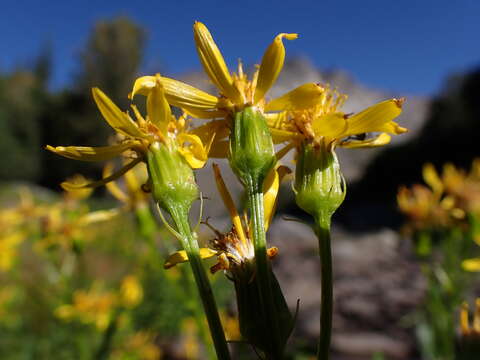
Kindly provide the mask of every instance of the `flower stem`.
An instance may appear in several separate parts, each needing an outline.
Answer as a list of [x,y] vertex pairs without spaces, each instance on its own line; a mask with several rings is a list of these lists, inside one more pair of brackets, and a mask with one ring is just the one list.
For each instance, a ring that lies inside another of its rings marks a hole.
[[270,337],[270,349],[266,355],[268,359],[274,359],[279,360],[283,358],[283,347],[281,339],[279,320],[276,315],[276,304],[272,288],[272,280],[270,274],[270,265],[267,255],[266,234],[264,222],[264,208],[262,186],[258,181],[252,180],[247,183],[248,200],[250,207],[253,231],[252,235],[254,244],[256,267],[256,274],[258,278],[258,290],[262,304],[262,310],[264,313],[264,317],[267,323],[266,327],[271,335]]
[[331,218],[330,214],[321,214],[315,217],[315,232],[318,238],[319,244],[319,249],[321,264],[321,298],[320,321],[320,336],[318,346],[317,358],[320,360],[328,360],[330,356],[330,350],[332,327],[333,301],[333,289],[332,266],[331,240],[330,231]]
[[196,234],[192,233],[188,219],[188,212],[181,206],[176,208],[170,208],[169,212],[176,225],[178,231],[181,236],[182,245],[187,254],[198,290],[201,298],[207,319],[218,359],[223,360],[229,360],[230,356],[228,347],[223,329],[218,312],[216,302],[214,298],[212,289],[200,257],[198,244]]

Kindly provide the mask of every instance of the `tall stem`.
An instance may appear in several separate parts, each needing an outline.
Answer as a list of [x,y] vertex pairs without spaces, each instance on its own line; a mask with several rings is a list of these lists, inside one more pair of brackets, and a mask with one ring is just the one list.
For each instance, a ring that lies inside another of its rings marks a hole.
[[279,360],[282,359],[283,347],[281,338],[279,321],[276,312],[276,308],[274,296],[272,289],[272,280],[270,274],[270,265],[267,255],[266,234],[264,222],[264,208],[262,186],[254,180],[247,183],[247,189],[248,197],[251,213],[253,232],[253,238],[255,254],[256,268],[258,280],[257,284],[265,320],[267,321],[266,328],[271,332],[269,353],[266,354],[268,358]]
[[317,357],[320,360],[329,360],[332,328],[333,300],[333,291],[332,262],[331,243],[330,228],[331,218],[329,214],[321,214],[315,218],[315,231],[317,235],[319,243],[319,249],[321,264],[321,298],[320,321],[320,334]]
[[201,298],[207,319],[218,359],[223,360],[229,360],[230,356],[228,347],[223,329],[218,312],[216,302],[213,295],[212,289],[200,257],[198,243],[196,238],[196,234],[192,233],[188,219],[188,212],[181,208],[171,208],[169,212],[176,225],[177,229],[181,236],[182,245],[187,254],[198,290]]

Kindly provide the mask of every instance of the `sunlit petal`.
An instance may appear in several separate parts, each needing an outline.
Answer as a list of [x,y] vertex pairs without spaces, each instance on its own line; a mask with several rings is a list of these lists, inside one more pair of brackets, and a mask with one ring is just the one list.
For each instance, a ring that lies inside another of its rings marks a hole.
[[479,272],[480,270],[480,258],[471,258],[473,259],[468,259],[463,261],[462,264],[463,269],[470,272]]
[[326,90],[321,85],[313,83],[306,83],[279,97],[274,99],[266,104],[265,111],[299,110],[311,108],[317,104],[322,94]]
[[[218,98],[194,87],[180,81],[165,77],[160,77],[160,80],[163,86],[165,92],[165,96],[167,100],[171,105],[183,108],[187,107],[198,110],[207,110],[217,108],[219,100]],[[139,94],[147,96],[156,83],[156,79],[155,76],[143,76],[136,80],[130,97],[132,98],[137,94]]]
[[286,175],[291,173],[291,171],[288,167],[284,166],[280,166],[276,169],[272,169],[265,180],[263,189],[264,207],[265,229],[268,229],[269,225],[270,225],[274,215],[277,201],[277,197],[280,184],[282,180]]
[[125,113],[120,110],[101,90],[97,88],[93,88],[92,91],[93,96],[98,108],[109,125],[118,132],[126,136],[142,138],[144,135],[139,129],[135,122],[131,120],[129,116]]
[[423,178],[426,184],[430,186],[430,187],[437,196],[439,196],[443,193],[444,187],[442,181],[439,176],[435,168],[432,163],[428,163],[423,166],[422,173]]
[[[185,250],[180,250],[170,255],[167,259],[164,264],[164,268],[167,269],[171,268],[180,263],[183,263],[189,261],[188,258],[187,254]],[[199,250],[201,259],[207,259],[212,257],[216,255],[217,251],[207,248],[200,248]]]
[[49,145],[45,146],[46,150],[48,150],[64,157],[76,160],[87,161],[104,161],[109,160],[119,155],[125,151],[133,147],[137,142],[126,142],[118,144],[109,146],[99,147],[70,146],[61,146],[53,147]]
[[282,34],[277,35],[274,40],[267,49],[263,56],[259,71],[257,83],[254,95],[254,104],[261,100],[274,83],[283,67],[285,56],[285,49],[283,43],[283,38],[290,40],[296,39],[299,35],[295,34],[280,33]]
[[196,169],[200,168],[204,166],[208,159],[208,152],[201,140],[198,136],[193,134],[180,133],[177,138],[180,146],[179,150],[189,164],[192,168]]
[[402,110],[402,105],[406,99],[402,98],[400,99],[392,99],[381,102],[366,109],[358,113],[347,119],[348,125],[348,135],[353,135],[371,132],[386,132],[398,135],[407,131],[408,130],[391,121],[400,115]]
[[224,140],[220,141],[214,141],[210,149],[208,156],[211,158],[227,158],[229,155],[230,148],[230,144],[228,140]]
[[238,90],[234,85],[228,69],[221,53],[214,41],[207,27],[202,22],[194,22],[194,37],[199,57],[204,68],[207,74],[212,81],[220,90],[222,94],[236,103],[242,101],[240,92]]
[[325,115],[315,118],[311,125],[314,132],[316,136],[322,136],[330,138],[338,138],[343,137],[347,130],[347,121],[343,113],[336,112],[334,113],[329,113]]
[[168,125],[171,119],[171,111],[170,106],[165,97],[163,86],[160,80],[160,76],[157,74],[155,78],[156,80],[155,85],[147,96],[147,112],[149,120],[155,125],[157,126],[162,134],[167,134]]

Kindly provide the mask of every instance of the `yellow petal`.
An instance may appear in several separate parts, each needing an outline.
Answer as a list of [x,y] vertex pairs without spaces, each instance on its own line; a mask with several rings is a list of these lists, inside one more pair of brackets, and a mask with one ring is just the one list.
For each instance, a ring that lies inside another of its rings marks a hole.
[[214,120],[206,123],[191,130],[190,133],[196,135],[201,139],[204,144],[211,144],[213,137],[217,141],[223,140],[229,135],[230,131],[228,126],[228,122],[225,120]]
[[272,136],[275,145],[276,144],[277,144],[289,141],[301,141],[304,137],[299,133],[271,128],[270,127],[270,132]]
[[198,54],[205,71],[214,84],[219,88],[222,94],[236,103],[242,102],[241,94],[234,85],[228,69],[226,65],[223,57],[206,26],[200,22],[194,22],[194,37]]
[[[165,92],[165,96],[167,100],[171,105],[183,108],[188,107],[199,110],[205,110],[217,108],[219,102],[218,98],[185,83],[166,77],[160,77],[160,80],[163,86]],[[144,76],[137,79],[134,84],[130,97],[131,99],[137,94],[139,94],[147,96],[151,90],[155,87],[156,81],[155,76]]]
[[67,146],[67,147],[60,146],[54,147],[47,145],[45,149],[67,158],[76,160],[87,161],[106,161],[111,159],[119,155],[125,151],[131,148],[135,145],[135,142],[126,142],[110,146],[98,147]]
[[468,303],[464,302],[461,307],[460,314],[460,321],[461,331],[463,335],[470,335],[470,329],[469,312],[469,308]]
[[423,166],[422,173],[423,178],[426,184],[430,186],[430,187],[433,191],[433,193],[437,195],[441,195],[443,193],[444,187],[442,181],[439,176],[435,168],[432,163],[428,163]]
[[347,121],[343,113],[335,112],[337,113],[329,113],[325,115],[317,117],[312,121],[312,128],[314,132],[315,136],[322,136],[335,139],[339,138],[344,137],[347,130]]
[[147,112],[149,120],[155,125],[157,126],[162,134],[167,134],[168,125],[171,119],[171,110],[169,105],[165,97],[163,87],[160,81],[160,76],[157,74],[155,78],[156,80],[156,85],[152,88],[150,92],[147,96]]
[[[180,263],[183,263],[188,261],[188,257],[186,252],[185,250],[181,250],[174,253],[169,256],[164,264],[164,268],[167,269],[171,268]],[[212,257],[216,255],[217,251],[207,248],[200,248],[199,250],[201,259],[207,259]]]
[[480,270],[480,258],[471,258],[473,259],[468,259],[463,261],[462,264],[463,269],[470,272],[479,272]]
[[270,225],[274,215],[277,201],[277,197],[280,184],[282,180],[287,174],[291,173],[291,171],[288,167],[284,166],[280,166],[276,169],[272,169],[267,176],[264,183],[263,190],[264,207],[265,229],[268,229],[269,225]]
[[213,167],[216,184],[219,192],[226,207],[229,212],[233,225],[241,241],[245,244],[247,243],[240,216],[237,211],[232,198],[225,184],[221,175],[220,170],[217,164],[212,164]]
[[405,100],[406,99],[402,98],[400,99],[392,99],[381,102],[366,109],[358,113],[347,119],[348,125],[348,135],[353,135],[371,132],[385,132],[397,135],[405,132],[408,130],[391,121],[400,115],[402,110],[402,105]]
[[119,133],[128,136],[133,137],[137,137],[141,138],[145,136],[139,129],[135,122],[131,120],[129,116],[118,108],[101,90],[97,88],[93,88],[92,91],[93,96],[98,108],[109,125]]
[[261,100],[272,86],[276,80],[283,66],[285,57],[285,50],[282,39],[295,40],[299,36],[295,34],[280,33],[282,34],[277,35],[264,54],[260,67],[254,97],[254,104]]
[[325,90],[325,88],[316,83],[306,83],[279,97],[274,99],[266,104],[265,111],[299,110],[311,108],[318,104],[322,94]]
[[347,140],[340,143],[339,146],[346,148],[356,148],[373,147],[377,147],[382,146],[388,144],[391,140],[391,136],[385,133],[381,133],[381,134],[373,138],[365,140]]
[[208,154],[207,150],[201,140],[198,136],[193,134],[182,133],[177,136],[178,142],[180,146],[179,150],[191,167],[194,169],[202,168],[208,159],[207,153]]
[[68,191],[85,188],[95,188],[103,185],[120,177],[135,166],[142,161],[141,157],[133,160],[127,164],[115,173],[101,180],[96,181],[92,182],[76,183],[68,182],[68,181],[61,183],[61,187],[65,190]]
[[200,119],[212,119],[225,118],[226,116],[226,112],[221,110],[203,110],[192,107],[187,106],[183,106],[182,109],[183,110],[189,115],[195,118]]

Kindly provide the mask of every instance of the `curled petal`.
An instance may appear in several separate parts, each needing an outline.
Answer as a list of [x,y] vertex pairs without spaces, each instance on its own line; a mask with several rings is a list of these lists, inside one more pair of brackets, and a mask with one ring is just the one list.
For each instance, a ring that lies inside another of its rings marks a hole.
[[62,146],[53,147],[48,144],[45,148],[50,151],[67,158],[76,160],[87,161],[106,161],[111,159],[119,155],[125,151],[135,146],[136,142],[126,142],[110,146],[98,147],[69,146],[66,147]]
[[389,143],[391,139],[391,136],[385,133],[383,133],[373,138],[365,140],[350,140],[342,141],[339,145],[340,147],[349,148],[354,148],[373,147],[377,147],[385,145]]
[[216,184],[219,192],[226,207],[229,212],[233,225],[239,237],[243,244],[247,244],[246,237],[243,228],[240,216],[239,216],[232,198],[224,182],[219,168],[217,164],[212,164],[213,167]]
[[281,96],[270,101],[265,107],[265,111],[301,110],[312,108],[318,103],[325,90],[325,88],[318,84],[314,83],[306,83]]
[[[170,255],[167,259],[164,264],[164,269],[168,269],[180,263],[183,263],[189,261],[188,258],[187,254],[185,250],[180,250]],[[216,255],[217,251],[207,248],[200,248],[199,250],[201,259],[207,259],[212,257]]]
[[286,175],[291,173],[291,171],[288,167],[284,166],[279,166],[279,167],[270,171],[264,183],[263,191],[264,207],[265,229],[269,229],[268,228],[274,215],[277,202],[277,197],[280,184],[282,180]]
[[157,74],[155,78],[156,80],[155,85],[147,96],[147,112],[149,119],[153,124],[157,126],[162,134],[167,134],[168,125],[171,119],[171,111],[170,106],[165,97],[163,86],[160,80],[160,76]]
[[116,208],[116,209],[94,211],[80,217],[77,222],[78,225],[87,225],[100,222],[108,221],[114,218],[120,214],[120,210]]
[[61,186],[64,190],[69,191],[78,189],[89,188],[95,188],[104,185],[109,182],[115,180],[123,175],[143,160],[139,158],[133,160],[129,163],[124,166],[118,171],[107,177],[97,181],[92,182],[76,183],[78,182],[73,183],[68,181],[61,183]]
[[180,146],[179,150],[191,167],[194,169],[202,168],[208,159],[208,152],[201,139],[196,135],[184,133],[180,133],[177,138]]
[[141,138],[145,136],[140,130],[134,121],[130,119],[128,115],[120,110],[101,90],[97,88],[93,88],[92,91],[93,96],[98,108],[109,125],[118,132],[126,136]]
[[295,34],[280,33],[282,34],[277,35],[264,54],[260,67],[254,97],[254,105],[264,97],[266,93],[272,86],[276,80],[283,66],[285,57],[285,50],[282,39],[295,40],[299,36]]
[[405,132],[408,130],[391,121],[400,115],[402,110],[402,105],[406,99],[402,98],[400,99],[392,99],[381,102],[366,109],[358,113],[347,119],[348,125],[348,135],[353,135],[371,132],[385,132],[397,135]]
[[[183,108],[185,107],[197,110],[203,110],[216,109],[218,105],[219,99],[216,97],[187,84],[170,78],[160,76],[160,80],[163,86],[165,92],[165,96],[167,100],[171,105]],[[156,81],[156,76],[145,76],[137,79],[134,84],[130,97],[131,99],[137,94],[139,94],[147,96],[151,90],[155,87]]]
[[194,22],[194,37],[198,54],[202,64],[207,74],[214,84],[219,88],[223,95],[230,99],[235,103],[242,102],[241,94],[234,85],[230,74],[223,57],[206,26],[200,22]]

